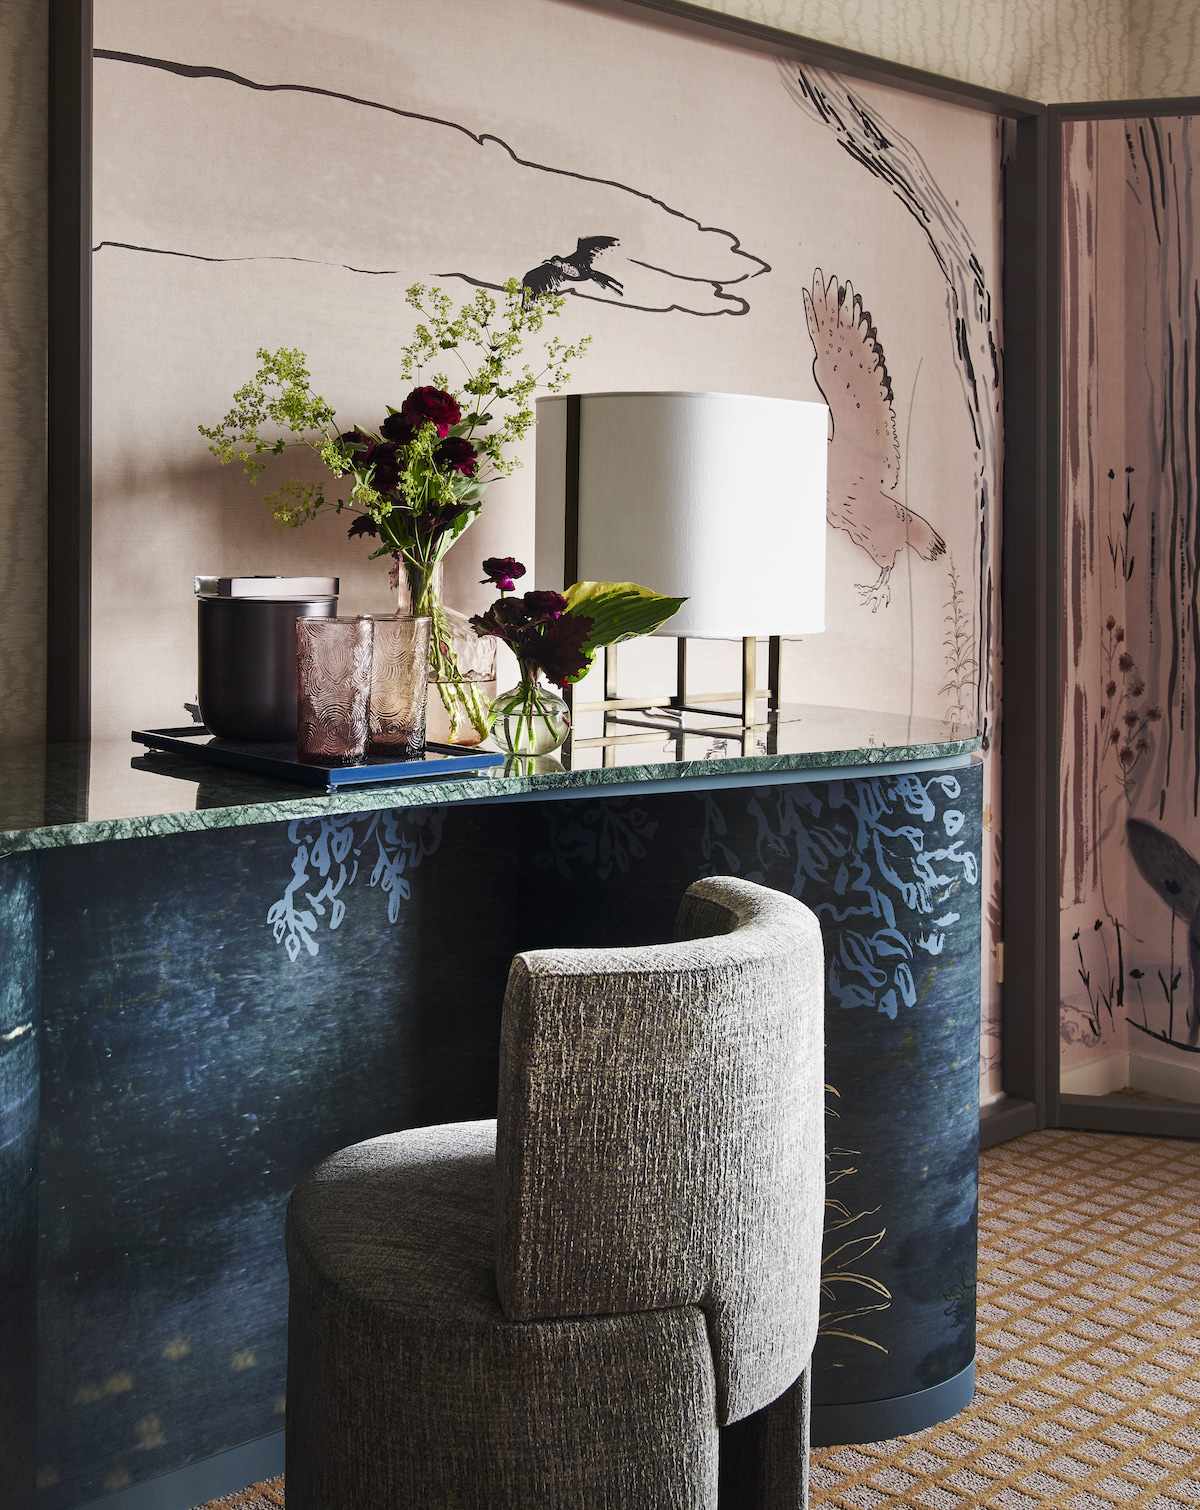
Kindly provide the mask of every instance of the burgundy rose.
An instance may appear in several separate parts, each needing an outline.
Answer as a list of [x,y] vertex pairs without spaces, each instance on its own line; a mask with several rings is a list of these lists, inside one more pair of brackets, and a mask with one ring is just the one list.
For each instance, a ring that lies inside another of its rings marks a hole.
[[482,568],[485,572],[485,578],[481,580],[481,585],[491,582],[502,592],[511,592],[515,590],[515,579],[526,575],[526,567],[513,557],[505,558],[487,558],[482,563]]
[[523,600],[530,620],[554,620],[563,614],[567,607],[567,600],[563,595],[556,592],[544,590],[535,590],[524,593]]
[[415,430],[430,421],[436,426],[439,437],[446,437],[451,426],[460,423],[461,411],[455,397],[430,385],[413,389],[401,405],[400,418]]
[[350,526],[348,530],[348,538],[353,538],[357,536],[366,536],[377,537],[379,533],[376,521],[369,516],[364,514],[357,517]]
[[416,433],[413,425],[406,421],[401,413],[390,413],[380,426],[380,435],[386,439],[399,445],[406,445],[412,441]]
[[434,450],[434,462],[440,467],[455,471],[469,477],[475,475],[478,462],[473,444],[463,437],[447,437]]

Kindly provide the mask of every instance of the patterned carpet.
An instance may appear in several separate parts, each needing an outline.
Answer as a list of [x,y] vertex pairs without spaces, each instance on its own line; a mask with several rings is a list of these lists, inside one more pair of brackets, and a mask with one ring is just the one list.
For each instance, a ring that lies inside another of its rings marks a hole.
[[948,1424],[896,1441],[814,1453],[814,1506],[851,1510],[893,1510],[908,1506],[944,1510],[1193,1510],[1200,1505],[1200,1142],[1046,1130],[988,1150],[981,1157],[981,1189],[977,1390],[974,1404]]
[[279,1477],[256,1484],[234,1494],[209,1502],[198,1510],[284,1510],[283,1477]]
[[[828,1449],[814,1453],[812,1506],[831,1510],[1152,1510],[1195,1510],[1200,1504],[1200,1142],[1046,1130],[988,1150],[981,1157],[981,1190],[977,1391],[974,1404],[947,1424],[897,1441]],[[201,1508],[210,1510],[280,1510],[284,1503],[281,1477]]]

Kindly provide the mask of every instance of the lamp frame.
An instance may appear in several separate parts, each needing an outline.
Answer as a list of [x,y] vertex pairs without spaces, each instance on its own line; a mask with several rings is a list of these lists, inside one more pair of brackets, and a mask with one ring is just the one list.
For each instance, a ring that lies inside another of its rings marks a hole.
[[[617,646],[604,647],[604,697],[597,701],[575,704],[572,687],[566,688],[566,698],[571,714],[600,711],[604,716],[604,732],[601,738],[572,741],[576,748],[609,745],[648,741],[664,731],[658,728],[656,734],[608,734],[609,714],[644,712],[664,705],[674,711],[719,717],[711,707],[700,704],[741,702],[741,722],[705,729],[708,734],[741,734],[745,742],[758,725],[757,704],[760,694],[757,684],[757,636],[742,637],[742,673],[740,689],[707,693],[690,692],[687,683],[687,637],[677,637],[676,691],[661,703],[652,703],[643,698],[621,699],[617,692]],[[580,474],[581,395],[567,394],[566,405],[563,587],[578,581]],[[768,638],[767,720],[780,709],[781,635]]]

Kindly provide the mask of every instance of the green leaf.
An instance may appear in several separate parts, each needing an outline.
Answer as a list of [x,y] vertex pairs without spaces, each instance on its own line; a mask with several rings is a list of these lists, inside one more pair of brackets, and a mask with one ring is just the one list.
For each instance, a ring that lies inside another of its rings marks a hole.
[[686,599],[661,595],[632,582],[585,582],[574,583],[566,592],[568,611],[591,617],[594,622],[585,645],[590,649],[618,643],[651,632],[661,626],[678,611]]

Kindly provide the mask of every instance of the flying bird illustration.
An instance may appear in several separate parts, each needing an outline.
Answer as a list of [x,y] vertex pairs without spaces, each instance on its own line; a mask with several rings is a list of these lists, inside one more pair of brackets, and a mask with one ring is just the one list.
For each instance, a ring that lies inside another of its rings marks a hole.
[[558,293],[565,285],[592,281],[604,289],[623,295],[623,285],[614,279],[593,267],[593,261],[600,252],[619,245],[619,239],[611,236],[579,237],[574,254],[550,257],[524,275],[522,283],[535,299],[547,293]]
[[831,527],[846,531],[880,568],[876,582],[856,585],[872,612],[890,603],[889,577],[900,553],[907,545],[931,562],[945,551],[945,543],[929,522],[890,496],[900,481],[900,457],[891,384],[872,318],[848,281],[841,285],[835,275],[826,283],[819,267],[815,273],[811,292],[804,290],[804,306],[814,351],[813,374],[831,412],[832,432],[828,453],[827,518]]

